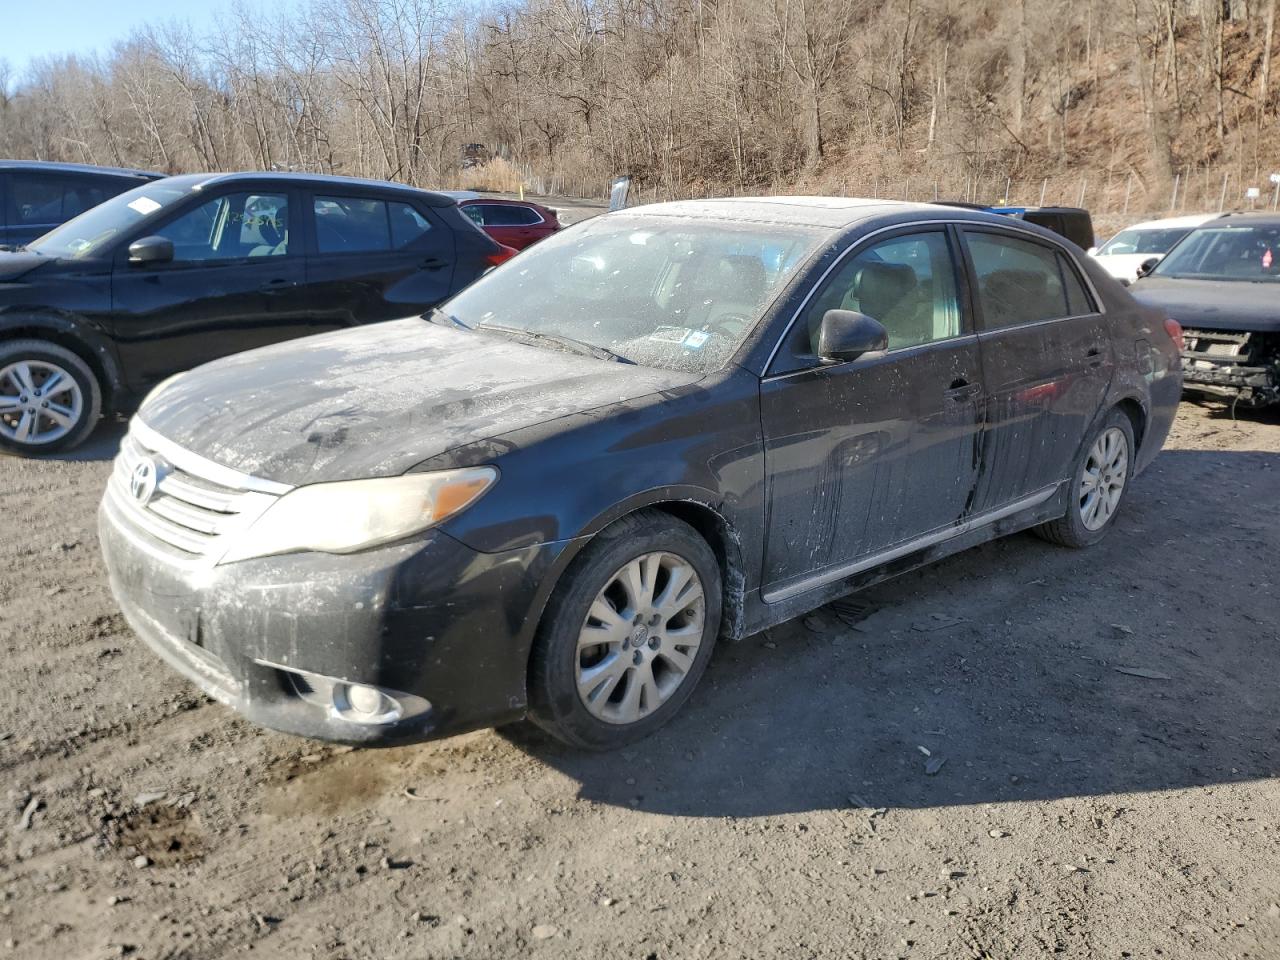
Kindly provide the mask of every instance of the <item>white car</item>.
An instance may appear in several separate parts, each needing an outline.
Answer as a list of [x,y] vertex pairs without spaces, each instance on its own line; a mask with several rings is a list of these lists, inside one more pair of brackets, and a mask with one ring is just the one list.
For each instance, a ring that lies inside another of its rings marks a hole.
[[1137,278],[1139,269],[1144,262],[1153,259],[1159,260],[1178,242],[1195,228],[1208,221],[1224,215],[1219,214],[1199,214],[1142,222],[1120,231],[1099,248],[1093,248],[1089,252],[1111,275],[1127,285]]

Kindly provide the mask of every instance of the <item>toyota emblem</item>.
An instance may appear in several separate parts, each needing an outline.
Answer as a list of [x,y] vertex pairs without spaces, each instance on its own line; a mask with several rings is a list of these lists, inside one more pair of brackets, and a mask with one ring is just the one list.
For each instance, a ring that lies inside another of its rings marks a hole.
[[154,460],[144,459],[135,466],[130,477],[130,494],[140,505],[145,506],[150,502],[156,490],[159,479],[159,469]]

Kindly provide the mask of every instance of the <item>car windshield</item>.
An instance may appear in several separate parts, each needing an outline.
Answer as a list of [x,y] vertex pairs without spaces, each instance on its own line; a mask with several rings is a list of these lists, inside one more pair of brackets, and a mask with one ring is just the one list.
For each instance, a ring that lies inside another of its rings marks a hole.
[[1190,227],[1162,229],[1133,229],[1120,232],[1106,243],[1099,251],[1099,255],[1164,255],[1180,240],[1190,232]]
[[532,342],[571,341],[633,363],[668,369],[706,372],[719,368],[733,354],[807,254],[828,235],[828,231],[797,226],[610,214],[585,222],[542,241],[469,287],[442,307],[441,314],[461,326],[529,337]]
[[130,229],[139,221],[176,202],[189,195],[190,186],[174,186],[162,180],[138,187],[112,198],[57,227],[27,245],[28,249],[50,257],[80,259],[98,255],[113,238]]
[[1280,281],[1280,224],[1272,225],[1249,225],[1217,226],[1197,229],[1172,251],[1154,270],[1152,274],[1170,278],[1235,281],[1272,282]]

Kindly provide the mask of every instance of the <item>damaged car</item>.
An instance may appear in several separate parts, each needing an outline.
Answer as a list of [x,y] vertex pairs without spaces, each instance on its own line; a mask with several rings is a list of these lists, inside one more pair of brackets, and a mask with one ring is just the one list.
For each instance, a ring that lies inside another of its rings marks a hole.
[[1030,528],[1057,544],[1087,548],[1113,529],[1134,476],[1158,454],[1182,390],[1174,324],[1137,302],[1077,247],[1046,229],[993,214],[931,205],[825,198],[741,199],[658,204],[599,216],[542,241],[426,315],[272,346],[211,363],[158,386],[132,421],[100,506],[100,538],[113,592],[130,625],[159,656],[215,698],[270,729],[369,746],[427,739],[528,718],[576,748],[606,749],[632,742],[668,722],[693,693],[717,642],[754,633],[856,590],[983,542]]
[[1161,260],[1147,263],[1131,289],[1136,299],[1168,313],[1183,329],[1181,356],[1185,390],[1203,396],[1214,397],[1249,407],[1266,407],[1280,402],[1280,236],[1280,216],[1273,214],[1232,214],[1217,218],[1190,233]]

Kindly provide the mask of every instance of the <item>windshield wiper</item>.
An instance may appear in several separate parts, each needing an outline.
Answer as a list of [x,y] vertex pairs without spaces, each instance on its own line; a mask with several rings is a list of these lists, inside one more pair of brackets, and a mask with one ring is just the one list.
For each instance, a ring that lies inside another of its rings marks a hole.
[[481,324],[480,330],[498,332],[528,341],[553,343],[570,350],[600,359],[632,365],[636,362],[609,349],[561,334],[554,334],[494,324]]

